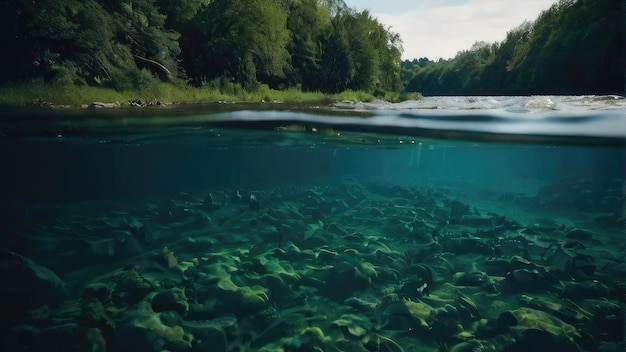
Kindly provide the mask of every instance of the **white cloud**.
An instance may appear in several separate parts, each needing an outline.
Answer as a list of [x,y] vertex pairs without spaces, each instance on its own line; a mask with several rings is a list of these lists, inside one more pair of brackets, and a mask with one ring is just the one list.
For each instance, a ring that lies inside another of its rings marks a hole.
[[345,1],[350,6],[359,10],[368,9],[383,24],[391,27],[392,31],[399,33],[403,41],[404,52],[403,59],[410,59],[422,57],[427,57],[432,60],[454,57],[458,51],[469,49],[477,41],[485,41],[489,43],[503,40],[509,30],[519,26],[524,20],[533,21],[541,11],[549,8],[557,0],[526,0],[522,1],[500,0],[470,0],[462,3],[446,1],[442,7],[436,0],[430,0],[431,6],[426,6],[423,2],[417,10],[418,5],[414,6],[415,10],[404,12],[397,11],[398,7],[395,3],[407,3],[402,0],[387,0],[381,3],[385,6],[376,7],[373,2],[365,6],[357,0]]

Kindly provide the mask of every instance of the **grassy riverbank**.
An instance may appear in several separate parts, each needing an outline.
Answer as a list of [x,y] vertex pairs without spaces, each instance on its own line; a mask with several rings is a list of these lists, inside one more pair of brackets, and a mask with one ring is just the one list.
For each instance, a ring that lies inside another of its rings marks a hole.
[[45,84],[41,79],[32,81],[0,86],[0,104],[16,106],[37,105],[66,105],[77,106],[86,105],[96,102],[125,104],[129,101],[137,99],[147,103],[159,102],[163,103],[186,102],[264,102],[307,103],[333,103],[339,101],[367,102],[377,100],[396,102],[413,99],[420,99],[421,95],[417,93],[403,94],[395,92],[381,92],[374,94],[361,91],[346,91],[341,93],[329,95],[318,92],[304,92],[298,89],[274,90],[263,84],[253,90],[247,90],[236,84],[212,85],[196,88],[181,84],[161,83],[156,83],[140,90],[120,91],[109,88],[57,83]]

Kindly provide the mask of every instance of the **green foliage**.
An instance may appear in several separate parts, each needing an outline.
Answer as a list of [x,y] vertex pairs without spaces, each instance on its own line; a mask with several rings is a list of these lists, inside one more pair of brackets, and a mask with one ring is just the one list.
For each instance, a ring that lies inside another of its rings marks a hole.
[[372,91],[376,89],[400,90],[400,61],[401,49],[399,37],[381,25],[366,12],[360,13],[348,10],[343,2],[337,1],[299,0],[246,1],[240,0],[214,0],[200,10],[182,30],[181,44],[183,60],[187,73],[195,85],[201,86],[219,77],[224,77],[249,89],[265,84],[275,88],[297,87],[309,91],[318,91],[333,93],[349,89]]
[[[220,82],[220,79],[208,82],[205,86],[197,88],[182,84],[159,82],[140,89],[125,91],[110,88],[89,86],[78,86],[69,82],[62,81],[51,83],[45,83],[41,78],[33,81],[0,86],[0,105],[60,105],[85,106],[94,102],[118,103],[125,105],[129,100],[139,99],[146,102],[216,102],[221,101],[255,103],[297,103],[328,104],[340,101],[367,102],[377,99],[371,94],[363,91],[346,91],[333,95],[324,94],[320,92],[304,92],[295,88],[276,90],[262,84],[254,89],[244,89],[241,85],[230,82]],[[397,102],[409,99],[420,99],[418,94],[407,95],[387,92],[384,99]]]
[[401,64],[401,82],[403,87],[406,87],[410,80],[417,75],[420,70],[430,64],[434,64],[434,62],[425,57],[423,57],[418,59],[414,59],[410,61],[405,59]]
[[435,63],[425,58],[401,63],[402,43],[398,35],[379,23],[368,11],[358,12],[350,9],[341,0],[41,0],[7,0],[0,17],[6,28],[0,35],[6,48],[1,55],[0,84],[42,78],[44,82],[57,86],[95,86],[160,95],[164,92],[162,82],[170,82],[176,87],[186,81],[235,96],[243,95],[242,89],[254,95],[267,88],[328,93],[336,93],[348,90],[367,94],[368,98],[400,99],[399,90],[420,91],[426,94],[545,94],[620,93],[624,87],[624,3],[619,0],[561,0],[543,13],[533,22],[526,22],[509,32],[502,43],[477,42],[471,49],[459,52],[455,58]]
[[353,90],[346,90],[332,95],[336,101],[362,102],[371,102],[377,99],[372,94],[361,90],[357,91]]
[[34,104],[38,105],[43,104],[61,104],[76,105],[87,104],[98,101],[107,102],[125,102],[132,98],[126,94],[113,89],[88,86],[81,86],[73,84],[62,79],[56,82],[44,82],[43,79],[36,79],[29,82],[24,82],[0,86],[0,105],[16,105],[20,106]]
[[561,0],[543,13],[533,22],[526,22],[509,32],[504,42],[495,44],[477,43],[471,50],[460,52],[454,59],[425,67],[413,68],[414,76],[405,87],[405,91],[420,91],[426,95],[524,94],[576,94],[623,93],[625,60],[623,47],[626,24],[621,0]]
[[372,92],[376,89],[396,91],[400,89],[400,68],[402,48],[399,36],[385,28],[369,15],[368,11],[361,12],[341,11],[333,19],[332,23],[333,31],[324,46],[323,62],[320,76],[322,89],[328,92],[338,92],[348,89]]
[[167,28],[171,28],[177,31],[181,31],[187,22],[193,19],[199,11],[212,0],[155,0],[156,5],[160,9],[161,13],[166,14],[166,24]]
[[230,89],[234,95],[242,87],[252,93],[268,87],[275,89],[295,89],[315,92],[334,93],[348,89],[381,95],[385,92],[401,90],[400,69],[401,42],[399,36],[383,26],[366,11],[358,12],[348,9],[343,0],[48,0],[11,0],[0,16],[8,25],[1,38],[12,49],[1,56],[4,69],[0,74],[0,84],[41,78],[48,84],[95,86],[121,91],[148,91],[154,87],[158,92],[161,82],[169,82],[175,85],[185,81],[212,89]]
[[348,89],[351,81],[356,72],[354,62],[350,50],[350,43],[348,35],[344,28],[335,22],[333,25],[333,32],[324,46],[324,53],[321,72],[320,70],[320,88],[327,92],[336,93]]
[[199,84],[204,80],[225,76],[247,87],[254,87],[259,79],[263,81],[276,77],[283,78],[288,67],[289,53],[286,48],[289,40],[289,33],[286,28],[287,10],[280,0],[215,0],[198,13],[182,34],[181,43],[184,56],[190,60],[186,62],[187,73]]
[[58,80],[57,75],[62,75],[66,80],[69,72],[73,72],[72,80],[94,85],[102,84],[124,90],[128,85],[128,78],[138,74],[142,68],[148,69],[166,79],[171,79],[180,75],[175,58],[180,52],[178,45],[178,34],[163,28],[166,16],[160,13],[152,0],[136,0],[132,2],[117,1],[77,0],[44,0],[35,2],[26,0],[16,0],[13,9],[15,17],[9,30],[9,36],[16,36],[22,39],[11,54],[21,56],[25,62],[25,69],[4,79],[10,80],[41,76],[47,82]]
[[291,68],[286,76],[284,83],[289,86],[299,86],[305,90],[316,90],[321,89],[318,77],[321,68],[323,57],[323,48],[324,44],[328,39],[332,30],[330,18],[330,8],[319,5],[318,0],[295,0],[290,3],[289,14],[287,20],[287,28],[291,34],[291,39],[288,44],[287,48],[291,56]]
[[129,91],[137,89],[140,90],[145,90],[158,83],[158,81],[153,75],[150,71],[144,68],[140,70],[135,70],[127,72],[117,72],[113,77],[113,82],[115,82],[114,88],[119,91]]

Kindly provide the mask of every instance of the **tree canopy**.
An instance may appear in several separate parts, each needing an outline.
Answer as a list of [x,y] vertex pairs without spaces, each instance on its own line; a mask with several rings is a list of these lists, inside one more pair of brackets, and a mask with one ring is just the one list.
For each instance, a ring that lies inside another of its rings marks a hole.
[[405,87],[406,91],[418,91],[425,95],[488,95],[511,94],[563,94],[624,93],[625,38],[624,33],[626,26],[624,6],[622,0],[561,0],[544,12],[533,22],[525,22],[509,32],[502,43],[489,44],[478,41],[470,50],[459,52],[454,59],[430,65],[420,65],[408,62],[403,63],[403,72],[410,72],[414,74]]
[[51,0],[3,0],[6,9],[1,16],[6,28],[2,35],[10,50],[3,53],[0,83],[39,77],[47,81],[66,81],[73,84],[103,85],[121,90],[140,87],[156,80],[189,82],[198,86],[214,80],[234,82],[250,88],[263,83],[275,88],[295,87],[325,92],[334,92],[346,89],[365,90],[399,90],[401,42],[398,35],[379,23],[367,11],[359,12],[349,9],[342,0]]
[[253,88],[262,83],[277,89],[295,87],[307,91],[334,93],[349,89],[374,93],[388,91],[420,92],[425,95],[548,94],[614,93],[624,92],[626,7],[622,0],[561,0],[545,11],[534,22],[525,22],[510,31],[501,43],[478,42],[468,50],[460,51],[454,59],[435,62],[425,58],[401,62],[402,42],[399,35],[377,21],[369,12],[351,9],[341,0],[1,0],[5,9],[0,14],[4,29],[0,34],[6,49],[1,54],[0,84],[36,78],[49,82],[110,87],[121,91],[146,87],[159,81],[187,83],[195,85],[234,83]]

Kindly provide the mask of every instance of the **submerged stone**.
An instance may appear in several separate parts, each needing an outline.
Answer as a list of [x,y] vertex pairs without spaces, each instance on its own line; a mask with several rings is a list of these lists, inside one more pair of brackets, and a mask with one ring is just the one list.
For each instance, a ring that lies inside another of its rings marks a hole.
[[457,308],[449,304],[448,304],[443,307],[433,310],[429,324],[431,326],[432,332],[436,339],[441,340],[445,339],[450,336],[463,331],[462,322]]
[[542,311],[530,308],[522,307],[510,312],[517,318],[518,326],[522,326],[531,329],[539,329],[554,335],[565,337],[568,339],[580,339],[581,337],[580,331],[575,327],[562,321],[560,319]]
[[161,312],[173,310],[182,313],[186,312],[189,308],[189,305],[182,289],[178,288],[173,288],[168,290],[159,292],[153,297],[151,305],[154,312]]
[[552,282],[551,277],[544,272],[540,272],[538,269],[516,269],[506,274],[505,280],[507,287],[514,290],[527,291],[534,292],[542,290],[548,287]]
[[459,272],[454,275],[454,284],[458,286],[482,286],[485,282],[486,278],[486,274],[479,272],[471,272],[467,273]]
[[523,331],[518,339],[512,344],[506,347],[503,351],[506,352],[517,352],[540,351],[581,352],[582,350],[578,345],[569,339],[563,336],[556,335],[546,331],[538,329],[529,329]]
[[409,309],[406,305],[400,302],[396,302],[390,304],[385,307],[380,316],[379,321],[380,329],[385,330],[402,330],[406,331],[422,325],[420,322],[418,325],[418,320],[412,315]]
[[31,259],[11,251],[2,250],[0,254],[0,261],[4,265],[0,265],[0,273],[3,279],[0,291],[3,295],[2,306],[12,309],[19,309],[40,304],[56,304],[67,294],[66,285],[55,272]]
[[105,301],[110,299],[112,290],[107,284],[99,282],[95,282],[97,283],[93,283],[86,285],[83,289],[83,297],[88,300],[97,299],[101,301]]
[[477,228],[487,227],[491,227],[495,224],[493,219],[489,217],[485,217],[478,215],[463,215],[460,220],[460,224]]
[[593,239],[593,234],[589,231],[582,229],[578,229],[578,228],[570,231],[565,234],[565,237],[569,239],[580,240],[589,240]]

